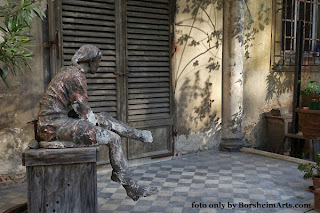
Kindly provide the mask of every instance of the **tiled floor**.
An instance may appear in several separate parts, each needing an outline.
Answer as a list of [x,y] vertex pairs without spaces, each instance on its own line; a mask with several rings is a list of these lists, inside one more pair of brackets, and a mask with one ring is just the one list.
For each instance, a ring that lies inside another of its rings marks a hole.
[[[142,198],[136,202],[132,201],[126,196],[125,191],[119,184],[110,181],[110,171],[98,173],[98,200],[100,213],[115,212],[168,212],[172,213],[213,212],[275,212],[279,211],[284,212],[309,212],[313,206],[312,200],[314,195],[306,190],[307,186],[311,184],[310,180],[307,181],[302,179],[302,174],[297,168],[296,164],[251,154],[243,153],[228,153],[213,151],[208,151],[163,162],[133,167],[132,172],[134,177],[142,185],[149,185],[158,186],[160,192],[157,195],[146,198]],[[0,192],[0,211],[5,210],[11,206],[26,201],[26,186],[22,185],[2,190]],[[256,208],[248,208],[248,204],[258,204],[276,204],[278,208],[264,208],[260,207]],[[288,205],[295,205],[300,203],[311,204],[305,208],[289,208]],[[232,209],[223,207],[228,204],[236,204],[236,208]],[[194,208],[200,206],[200,202],[202,207],[208,208]],[[247,206],[238,206],[242,203]],[[283,204],[283,208],[278,207]]]

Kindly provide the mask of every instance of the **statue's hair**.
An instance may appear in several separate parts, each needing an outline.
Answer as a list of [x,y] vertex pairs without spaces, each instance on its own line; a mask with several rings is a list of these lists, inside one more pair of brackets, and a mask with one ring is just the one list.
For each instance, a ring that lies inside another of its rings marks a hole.
[[94,59],[96,58],[100,58],[102,57],[102,53],[99,48],[93,45],[87,44],[82,46],[77,51],[72,58],[71,63],[72,61],[72,65],[76,65],[75,66],[82,62],[89,62]]

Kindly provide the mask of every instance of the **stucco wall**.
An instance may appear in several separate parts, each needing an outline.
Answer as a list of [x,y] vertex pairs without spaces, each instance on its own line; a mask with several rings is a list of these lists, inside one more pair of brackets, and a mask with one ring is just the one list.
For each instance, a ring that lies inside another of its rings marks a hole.
[[175,22],[175,36],[176,52],[174,56],[175,90],[176,112],[176,126],[177,136],[175,139],[175,153],[179,155],[205,149],[218,147],[220,139],[219,135],[220,131],[221,107],[221,87],[222,53],[222,10],[221,5],[204,3],[200,8],[193,1],[177,0],[177,10]]
[[[292,85],[288,84],[288,85],[283,84],[283,80],[287,78],[288,82],[293,82],[293,77],[292,73],[288,74],[282,74],[282,78],[278,73],[274,73],[270,64],[272,53],[272,27],[274,27],[272,21],[272,1],[254,0],[249,0],[246,15],[246,26],[249,26],[246,33],[250,33],[248,44],[247,42],[248,48],[249,58],[245,59],[244,86],[244,112],[242,125],[246,142],[254,146],[262,149],[266,147],[266,131],[265,127],[266,121],[264,117],[264,114],[274,108],[285,108],[291,111],[292,103]],[[250,13],[254,23],[250,26]]]
[[[192,3],[199,1],[177,0],[177,10],[175,20],[175,52],[173,56],[174,94],[176,110],[175,117],[175,129],[177,134],[175,138],[175,154],[184,154],[212,148],[218,148],[220,142],[221,120],[222,61],[222,33],[223,17],[222,0],[217,0],[215,4],[206,4],[204,0],[201,9]],[[246,141],[256,147],[265,147],[266,139],[264,113],[269,111],[273,108],[284,107],[291,109],[292,91],[280,91],[278,84],[279,76],[272,72],[270,64],[272,44],[272,1],[256,0],[249,0],[246,9],[246,25],[245,48],[248,52],[244,65],[244,103],[242,123],[242,129]],[[34,136],[32,125],[26,123],[36,118],[38,110],[38,104],[44,90],[41,24],[40,20],[32,22],[33,48],[35,56],[31,64],[32,70],[23,75],[19,72],[17,76],[9,76],[10,88],[6,88],[4,84],[0,81],[0,174],[8,174],[23,173],[24,169],[21,165],[21,153],[28,143]],[[293,82],[292,74],[282,76],[281,80],[286,78]],[[250,23],[250,14],[254,22]]]
[[[14,178],[14,174],[24,173],[25,169],[21,164],[21,153],[27,146],[29,142],[34,136],[33,124],[26,124],[35,119],[38,111],[38,104],[43,92],[43,71],[41,22],[38,20],[32,22],[32,29],[31,33],[33,36],[31,49],[35,55],[30,63],[33,71],[26,70],[24,75],[18,71],[16,76],[9,74],[8,78],[9,88],[7,88],[1,79],[0,86],[0,154],[0,174],[2,175],[0,178],[0,182],[11,181],[10,178]],[[7,175],[8,179],[4,176]]]

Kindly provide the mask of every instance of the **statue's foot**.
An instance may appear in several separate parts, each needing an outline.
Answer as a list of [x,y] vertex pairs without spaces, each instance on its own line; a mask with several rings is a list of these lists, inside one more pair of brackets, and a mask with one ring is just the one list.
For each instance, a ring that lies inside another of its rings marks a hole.
[[136,201],[141,197],[147,197],[155,194],[159,192],[158,188],[157,187],[153,187],[139,186],[136,184],[134,185],[123,185],[123,186],[125,189],[127,194],[132,200]]
[[153,137],[151,132],[147,130],[142,130],[140,131],[141,137],[140,135],[140,140],[145,143],[152,143],[153,141]]
[[111,180],[115,182],[120,183],[122,185],[129,185],[136,184],[136,183],[131,177],[131,175],[129,171],[125,171],[119,172],[112,171]]
[[112,181],[116,182],[121,183],[121,181],[118,176],[113,173],[112,172],[111,179]]

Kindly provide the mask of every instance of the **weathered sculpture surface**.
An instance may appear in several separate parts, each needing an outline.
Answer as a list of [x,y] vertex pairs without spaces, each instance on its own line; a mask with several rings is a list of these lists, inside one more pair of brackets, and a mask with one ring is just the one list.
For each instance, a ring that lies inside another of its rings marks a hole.
[[[64,67],[51,81],[40,104],[40,109],[38,119],[37,130],[38,136],[42,142],[40,144],[43,148],[54,147],[60,147],[87,146],[101,144],[107,144],[109,148],[109,153],[111,165],[113,169],[111,179],[122,184],[126,191],[128,196],[134,200],[138,200],[142,196],[148,196],[158,192],[157,187],[147,187],[139,186],[131,177],[126,160],[124,156],[121,144],[121,136],[132,138],[147,143],[151,143],[153,139],[150,131],[136,129],[128,126],[118,121],[107,113],[94,114],[88,104],[87,86],[85,73],[95,74],[97,72],[102,55],[101,51],[96,47],[92,45],[83,45],[75,54],[72,59],[72,65],[68,67]],[[76,112],[77,117],[71,116],[72,112]]]

